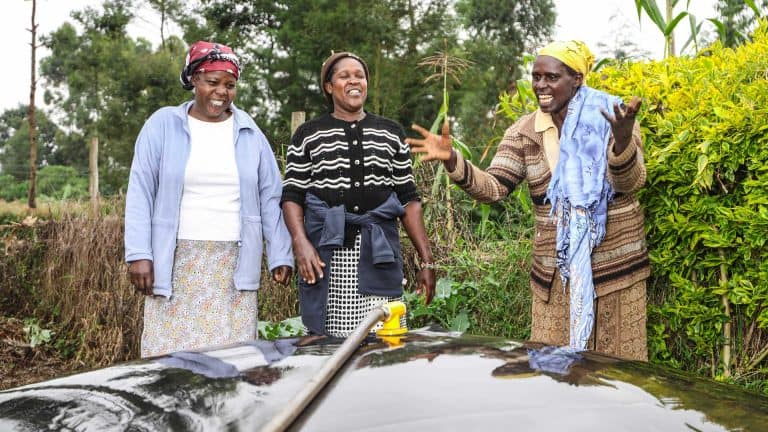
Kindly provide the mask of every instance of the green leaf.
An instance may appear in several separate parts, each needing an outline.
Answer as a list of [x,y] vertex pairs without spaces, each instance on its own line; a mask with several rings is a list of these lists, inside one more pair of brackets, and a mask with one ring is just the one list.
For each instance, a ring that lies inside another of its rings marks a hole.
[[461,311],[460,313],[452,318],[450,322],[449,329],[452,331],[465,332],[469,329],[470,325],[470,321],[468,315],[466,311]]
[[751,9],[757,18],[761,18],[761,14],[759,9],[755,3],[754,0],[744,0],[745,2]]
[[453,281],[449,278],[439,278],[436,284],[436,291],[435,298],[438,299],[447,298],[451,296],[452,286]]
[[644,10],[653,23],[655,24],[660,31],[666,35],[665,30],[667,26],[664,17],[661,12],[657,5],[655,0],[636,0],[636,5],[638,9],[638,17],[640,20],[640,9]]
[[664,37],[665,36],[670,36],[674,31],[680,20],[681,20],[686,16],[689,14],[686,12],[682,12],[679,14],[669,23],[667,25],[663,30]]
[[724,42],[726,38],[726,26],[720,21],[716,19],[712,18],[708,18],[707,20],[714,24],[717,30],[719,37],[720,40]]

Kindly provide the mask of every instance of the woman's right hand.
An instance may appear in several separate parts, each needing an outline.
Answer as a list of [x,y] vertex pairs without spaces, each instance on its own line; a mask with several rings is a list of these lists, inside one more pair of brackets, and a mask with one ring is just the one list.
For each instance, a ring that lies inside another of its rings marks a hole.
[[323,269],[326,265],[320,258],[315,248],[307,238],[304,238],[293,241],[293,249],[296,259],[299,277],[305,282],[309,284],[314,284],[323,277]]
[[423,139],[410,138],[406,138],[406,143],[410,146],[413,153],[419,153],[423,154],[422,161],[437,160],[448,161],[454,157],[452,147],[448,121],[445,121],[442,126],[441,135],[437,135],[416,124],[412,124],[412,128],[423,136]]
[[146,259],[139,260],[130,262],[128,270],[130,281],[137,291],[145,295],[151,295],[153,291],[154,280],[153,261]]

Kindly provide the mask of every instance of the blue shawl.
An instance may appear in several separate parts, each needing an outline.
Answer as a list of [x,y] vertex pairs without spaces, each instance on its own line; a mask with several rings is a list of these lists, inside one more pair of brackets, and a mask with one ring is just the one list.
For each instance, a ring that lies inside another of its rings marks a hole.
[[555,216],[557,223],[556,247],[558,268],[560,272],[564,289],[570,280],[570,347],[577,350],[585,349],[594,324],[594,304],[595,292],[592,274],[591,254],[593,249],[600,244],[604,237],[608,202],[613,199],[614,191],[607,178],[607,153],[611,130],[610,123],[601,115],[601,108],[612,113],[614,103],[620,103],[622,99],[582,85],[568,104],[568,110],[560,134],[560,156],[545,197],[552,205],[551,215]]

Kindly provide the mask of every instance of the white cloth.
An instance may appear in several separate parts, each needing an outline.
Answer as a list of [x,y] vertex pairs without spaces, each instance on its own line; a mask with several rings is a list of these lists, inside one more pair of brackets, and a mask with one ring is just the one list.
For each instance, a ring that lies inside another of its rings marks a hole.
[[179,227],[177,237],[180,239],[222,241],[240,241],[240,193],[238,171],[235,158],[233,116],[222,122],[209,122],[198,120],[189,115],[190,141],[190,152],[185,171],[183,192],[181,202]]

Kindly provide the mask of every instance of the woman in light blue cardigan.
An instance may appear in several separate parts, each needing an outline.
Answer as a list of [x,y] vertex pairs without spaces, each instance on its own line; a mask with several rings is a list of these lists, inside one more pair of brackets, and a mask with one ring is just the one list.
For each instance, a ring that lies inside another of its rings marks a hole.
[[257,290],[259,286],[262,257],[265,244],[268,266],[275,281],[286,284],[290,281],[293,265],[291,242],[279,205],[282,189],[279,169],[269,144],[250,116],[233,105],[240,70],[237,58],[228,46],[207,42],[197,42],[191,46],[181,77],[183,86],[194,91],[194,99],[176,107],[163,107],[148,119],[137,138],[127,193],[125,219],[125,249],[131,282],[138,291],[146,295],[141,350],[142,357],[254,339],[257,335]]

